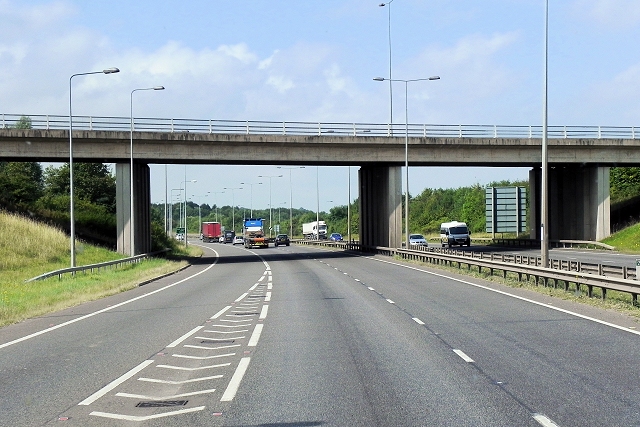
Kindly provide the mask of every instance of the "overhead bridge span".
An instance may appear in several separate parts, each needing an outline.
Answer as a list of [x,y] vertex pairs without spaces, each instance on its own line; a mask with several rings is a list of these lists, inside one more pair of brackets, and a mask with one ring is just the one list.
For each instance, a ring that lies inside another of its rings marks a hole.
[[[134,210],[136,217],[135,253],[143,253],[150,248],[149,215],[150,195],[149,164],[201,164],[340,165],[359,166],[360,238],[363,245],[397,247],[402,243],[402,167],[405,161],[405,147],[408,148],[410,166],[508,166],[529,167],[531,191],[530,221],[532,238],[539,238],[541,163],[541,126],[460,125],[400,124],[281,122],[178,119],[134,118],[132,127],[130,118],[73,116],[73,160],[80,162],[116,163],[118,227],[118,250],[129,254],[130,145],[133,134],[134,180]],[[550,126],[549,131],[549,233],[551,239],[598,240],[610,235],[609,212],[609,166],[640,166],[640,134],[635,127]],[[30,115],[32,129],[13,129],[21,115],[2,114],[0,134],[2,161],[64,162],[69,160],[69,120],[68,116]]]

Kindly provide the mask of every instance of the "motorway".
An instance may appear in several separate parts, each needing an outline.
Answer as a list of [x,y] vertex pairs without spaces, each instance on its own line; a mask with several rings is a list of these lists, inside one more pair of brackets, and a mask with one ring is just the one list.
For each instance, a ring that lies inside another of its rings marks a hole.
[[337,251],[297,246],[252,250],[221,244],[203,244],[205,256],[190,268],[127,292],[0,329],[0,426],[496,426],[640,426],[640,338],[636,322],[623,316],[525,291],[381,257],[361,257]]

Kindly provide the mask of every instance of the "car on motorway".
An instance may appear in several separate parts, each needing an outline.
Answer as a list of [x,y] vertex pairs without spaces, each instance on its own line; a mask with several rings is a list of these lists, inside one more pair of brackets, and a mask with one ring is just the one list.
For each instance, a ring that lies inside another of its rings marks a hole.
[[332,233],[329,238],[332,241],[338,242],[336,241],[342,241],[343,239],[342,235],[339,233]]
[[409,245],[427,245],[427,242],[423,235],[419,234],[410,234],[409,241]]
[[244,240],[242,236],[235,236],[233,239],[233,245],[239,244],[242,245],[244,244]]
[[290,246],[290,240],[288,235],[286,234],[279,234],[275,237],[274,244],[277,248],[279,245],[283,245]]

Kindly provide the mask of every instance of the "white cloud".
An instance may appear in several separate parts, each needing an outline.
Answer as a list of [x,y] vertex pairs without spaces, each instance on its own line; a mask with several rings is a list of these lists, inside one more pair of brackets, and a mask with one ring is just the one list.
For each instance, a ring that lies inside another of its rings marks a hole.
[[614,29],[621,29],[633,27],[640,24],[640,2],[636,0],[575,0],[572,5],[572,9],[577,15],[585,17],[603,27]]

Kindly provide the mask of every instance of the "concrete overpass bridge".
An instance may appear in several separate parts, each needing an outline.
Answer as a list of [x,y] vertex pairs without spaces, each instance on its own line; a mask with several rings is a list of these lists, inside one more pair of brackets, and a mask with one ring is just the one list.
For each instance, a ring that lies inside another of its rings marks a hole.
[[[360,235],[362,244],[398,247],[402,241],[402,168],[405,158],[405,137],[408,133],[409,166],[509,166],[530,167],[531,200],[530,213],[531,236],[538,239],[539,229],[541,142],[541,126],[455,125],[410,124],[406,132],[403,124],[281,122],[142,118],[134,118],[134,207],[136,228],[135,253],[145,252],[150,247],[149,216],[150,195],[149,164],[199,164],[340,165],[359,166],[360,210],[361,214]],[[609,166],[640,166],[640,131],[634,127],[550,126],[549,131],[549,227],[551,239],[597,240],[609,236]],[[129,253],[130,135],[130,117],[74,116],[73,161],[116,163],[118,230],[118,250]],[[67,162],[69,158],[68,116],[31,115],[32,129],[26,130],[10,128],[22,116],[3,114],[0,118],[0,158],[5,161]]]

